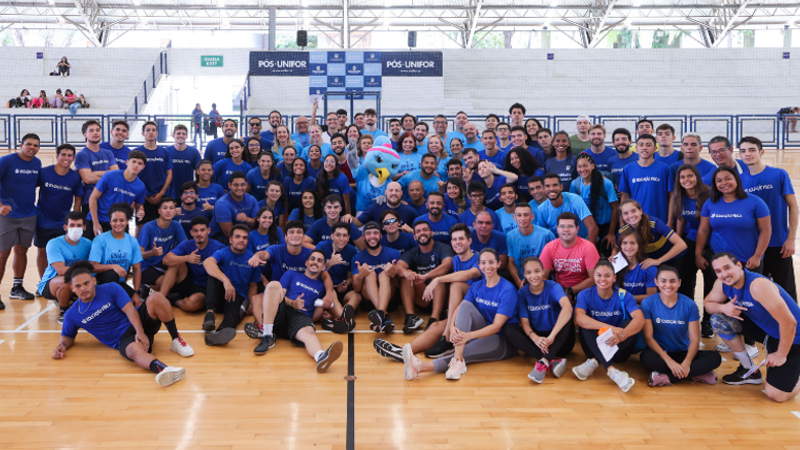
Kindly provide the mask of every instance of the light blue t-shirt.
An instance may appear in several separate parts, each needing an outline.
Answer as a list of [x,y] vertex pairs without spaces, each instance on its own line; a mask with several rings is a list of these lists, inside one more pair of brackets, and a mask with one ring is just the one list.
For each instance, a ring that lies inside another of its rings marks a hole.
[[421,170],[417,169],[405,175],[398,180],[402,187],[404,192],[404,196],[408,201],[408,186],[413,181],[419,181],[423,184],[424,194],[426,197],[431,192],[439,192],[439,186],[438,184],[441,179],[432,174],[430,178],[426,180],[422,177]]
[[58,274],[51,264],[58,262],[64,263],[67,267],[71,266],[74,262],[88,259],[93,242],[83,237],[81,237],[77,244],[73,246],[66,242],[65,236],[62,236],[48,241],[46,248],[47,259],[48,265],[40,282],[37,287],[38,291],[43,293],[44,288],[51,279],[55,278]]
[[[89,261],[96,262],[105,265],[117,264],[127,272],[130,267],[143,261],[141,250],[138,241],[131,235],[125,233],[122,239],[117,239],[112,235],[112,231],[107,231],[98,236],[93,240],[89,257]],[[120,277],[119,281],[124,282],[126,277]]]
[[553,206],[551,200],[545,200],[538,208],[538,214],[536,218],[536,224],[548,229],[555,235],[557,235],[558,216],[564,212],[571,212],[577,215],[581,221],[578,232],[579,237],[586,238],[588,235],[588,230],[583,222],[585,218],[592,215],[581,197],[578,195],[566,192],[562,192],[563,200],[561,206],[557,208]]
[[396,173],[407,172],[412,172],[420,169],[421,165],[422,156],[424,153],[417,152],[413,152],[410,154],[406,154],[402,151],[398,153],[400,160],[398,168]]
[[[505,208],[501,207],[495,211],[496,214],[500,220],[503,233],[509,234],[509,232],[518,228],[518,224],[514,218],[513,213],[506,212]],[[534,206],[533,208],[539,209]]]
[[523,266],[522,263],[527,257],[534,256],[539,257],[547,243],[557,238],[549,229],[534,225],[534,230],[529,236],[523,236],[518,228],[508,233],[507,238],[507,244],[509,257],[513,258],[515,264],[517,268],[520,279],[524,278]]
[[[602,195],[597,199],[595,207],[596,212],[593,217],[597,225],[602,225],[607,224],[611,221],[612,211],[610,204],[619,201],[614,187],[611,181],[604,177],[603,180],[604,182],[605,196]],[[571,185],[570,192],[571,193],[580,195],[587,207],[590,205],[591,185],[585,185],[581,177],[574,179]]]
[[653,338],[665,352],[679,352],[688,350],[690,344],[689,327],[691,322],[696,322],[700,320],[699,310],[695,302],[682,294],[678,294],[678,301],[672,308],[667,307],[660,298],[660,294],[656,293],[642,300],[641,309],[646,320],[651,320],[653,328]]

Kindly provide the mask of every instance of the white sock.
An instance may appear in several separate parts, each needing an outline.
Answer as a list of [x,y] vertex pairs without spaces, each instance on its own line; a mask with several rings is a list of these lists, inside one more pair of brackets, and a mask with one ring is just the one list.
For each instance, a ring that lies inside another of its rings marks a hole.
[[744,368],[749,370],[750,369],[754,367],[753,363],[747,351],[748,350],[745,350],[741,352],[734,352],[734,356],[735,354],[737,356],[740,363]]
[[323,354],[325,353],[323,352],[325,351],[321,350],[317,352],[316,353],[314,357],[315,361],[317,361],[318,362]]
[[264,335],[269,335],[273,334],[273,329],[274,325],[272,324],[265,324],[263,325],[262,326],[262,330]]

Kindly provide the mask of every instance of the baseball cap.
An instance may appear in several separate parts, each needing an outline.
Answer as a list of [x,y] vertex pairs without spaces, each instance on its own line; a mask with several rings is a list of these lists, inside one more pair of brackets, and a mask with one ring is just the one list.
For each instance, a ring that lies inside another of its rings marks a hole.
[[381,231],[381,229],[378,223],[374,221],[369,221],[371,222],[368,222],[364,225],[363,230],[365,232],[371,229],[375,229]]

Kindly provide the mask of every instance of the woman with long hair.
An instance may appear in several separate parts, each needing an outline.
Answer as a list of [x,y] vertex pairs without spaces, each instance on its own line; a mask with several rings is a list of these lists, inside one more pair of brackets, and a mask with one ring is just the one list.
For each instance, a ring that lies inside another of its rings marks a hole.
[[641,205],[635,200],[629,199],[620,203],[620,213],[625,224],[620,229],[620,234],[628,228],[633,228],[638,231],[645,245],[647,259],[640,261],[641,266],[646,269],[651,266],[657,266],[669,262],[671,266],[681,262],[675,258],[686,250],[687,246],[683,239],[658,218],[652,218],[643,212]]
[[272,209],[275,220],[282,229],[285,227],[288,220],[287,201],[285,193],[285,187],[282,182],[276,181],[270,181],[266,188],[266,198],[258,203],[259,208],[266,206]]
[[298,220],[303,221],[306,233],[308,230],[315,221],[323,217],[323,211],[320,203],[317,199],[315,191],[312,189],[305,189],[301,192],[300,207],[297,208],[291,211],[288,218],[289,221]]
[[244,142],[246,149],[244,153],[243,159],[254,167],[258,164],[259,155],[263,152],[260,139],[253,137],[248,137]]
[[275,165],[274,156],[271,151],[263,151],[256,160],[257,166],[253,167],[246,175],[248,185],[247,192],[255,197],[259,201],[263,200],[266,196],[266,188],[270,181],[282,181],[284,177],[279,169]]
[[322,170],[316,178],[316,187],[318,198],[324,198],[332,194],[339,195],[343,200],[345,208],[343,214],[348,214],[351,210],[351,196],[354,192],[349,183],[347,178],[340,170],[336,155],[330,154],[323,159],[322,166]]
[[616,229],[619,222],[619,200],[612,182],[604,177],[597,167],[591,155],[587,153],[580,153],[576,159],[576,166],[579,177],[572,181],[570,188],[570,192],[581,196],[587,206],[599,228],[598,235],[599,240],[596,244],[599,253],[604,256],[610,256],[615,240]]
[[411,132],[405,132],[400,137],[398,141],[398,153],[400,157],[400,161],[397,174],[391,178],[395,181],[398,180],[407,173],[420,169],[421,165],[422,155],[418,151],[416,143],[416,139]]
[[309,176],[316,179],[319,173],[322,169],[322,153],[321,147],[316,144],[311,144],[307,149],[307,159],[307,167],[309,174]]
[[198,196],[197,203],[205,211],[214,211],[214,205],[218,199],[225,195],[225,190],[218,184],[213,182],[214,172],[212,160],[202,159],[196,167],[196,182],[198,186]]
[[577,178],[576,159],[573,154],[569,139],[569,134],[563,131],[559,131],[553,137],[553,148],[555,149],[556,155],[550,158],[545,161],[545,173],[557,173],[562,183],[563,190],[568,192],[570,188],[572,181]]
[[427,152],[435,155],[437,163],[437,171],[434,173],[443,181],[447,179],[447,164],[451,158],[447,153],[445,149],[445,145],[443,140],[437,136],[432,136],[428,138],[427,147]]
[[[271,149],[274,155],[276,161],[281,162],[283,158],[284,149],[291,147],[295,147],[294,143],[291,139],[291,134],[287,125],[279,124],[274,134],[275,138],[272,149]],[[295,156],[297,156],[297,152],[296,150]]]
[[458,177],[450,177],[446,183],[446,192],[444,206],[444,212],[458,218],[460,214],[470,208],[471,203],[467,195],[466,185],[462,179]]
[[215,181],[227,192],[228,190],[228,183],[231,173],[239,171],[247,174],[253,167],[243,160],[244,144],[240,139],[233,139],[228,144],[226,153],[223,159],[214,164]]
[[289,209],[290,213],[295,209],[300,207],[302,192],[306,190],[314,190],[315,184],[315,180],[309,176],[306,162],[300,158],[295,158],[292,164],[292,175],[285,177],[283,183],[286,189]]
[[655,283],[657,268],[656,266],[651,266],[647,268],[642,268],[639,263],[647,258],[644,241],[641,236],[635,228],[628,228],[619,234],[618,245],[621,255],[616,257],[623,257],[627,262],[627,266],[617,273],[617,286],[625,289],[632,294],[639,304],[648,296],[656,293],[656,283]]
[[282,228],[279,226],[272,209],[267,206],[263,206],[258,211],[255,216],[257,227],[250,232],[247,249],[254,253],[263,250],[272,245],[285,244],[285,238]]
[[527,146],[536,148],[540,150],[542,149],[538,141],[537,135],[539,130],[543,128],[541,124],[536,118],[530,118],[525,121],[524,127],[526,131],[526,144]]
[[527,149],[520,147],[514,147],[507,153],[504,166],[506,170],[517,175],[517,190],[522,196],[521,201],[530,201],[532,197],[529,195],[528,179],[533,176],[539,176],[543,177],[545,173],[531,153]]
[[290,146],[282,149],[282,159],[275,159],[275,161],[279,161],[276,167],[280,170],[283,177],[291,176],[291,169],[293,161],[297,158],[297,151],[294,147]]

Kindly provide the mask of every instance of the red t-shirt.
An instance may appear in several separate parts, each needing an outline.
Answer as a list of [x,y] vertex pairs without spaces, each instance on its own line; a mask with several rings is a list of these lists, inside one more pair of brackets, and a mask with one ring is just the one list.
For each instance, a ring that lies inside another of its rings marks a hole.
[[555,281],[565,288],[574,286],[589,277],[588,270],[593,269],[599,260],[599,255],[594,245],[582,238],[578,237],[576,244],[569,248],[564,248],[560,239],[557,239],[546,244],[540,256],[542,262],[545,269],[554,270],[555,276]]
[[348,178],[349,183],[355,183],[351,170],[348,165],[349,164],[345,163],[339,166],[340,171]]

